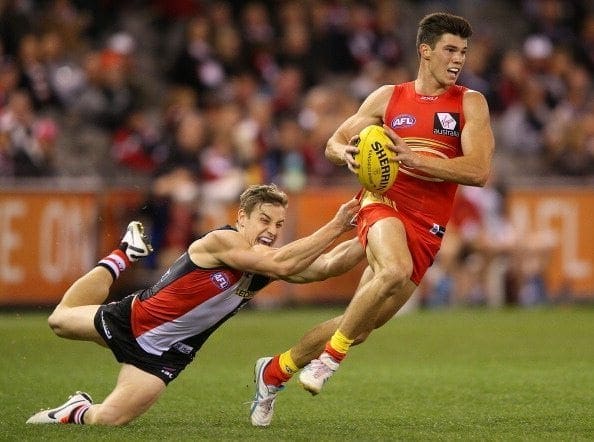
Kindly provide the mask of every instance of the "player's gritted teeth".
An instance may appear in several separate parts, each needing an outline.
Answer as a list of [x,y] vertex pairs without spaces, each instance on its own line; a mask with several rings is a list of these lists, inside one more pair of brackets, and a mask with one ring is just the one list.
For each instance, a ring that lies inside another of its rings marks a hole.
[[262,236],[257,238],[257,242],[264,245],[269,246],[271,246],[275,239],[267,237],[262,237]]

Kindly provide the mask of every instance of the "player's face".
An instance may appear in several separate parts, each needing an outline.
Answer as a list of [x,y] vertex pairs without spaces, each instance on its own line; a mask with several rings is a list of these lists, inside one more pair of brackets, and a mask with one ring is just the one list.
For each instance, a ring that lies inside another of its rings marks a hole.
[[248,241],[251,245],[260,244],[270,246],[274,244],[278,237],[280,230],[283,226],[285,221],[286,210],[283,206],[267,203],[263,203],[256,207],[249,216],[244,214],[242,222],[244,229],[244,233]]
[[439,84],[448,87],[456,83],[466,59],[467,45],[467,40],[458,36],[450,34],[444,34],[431,51],[430,64],[430,68],[433,75]]

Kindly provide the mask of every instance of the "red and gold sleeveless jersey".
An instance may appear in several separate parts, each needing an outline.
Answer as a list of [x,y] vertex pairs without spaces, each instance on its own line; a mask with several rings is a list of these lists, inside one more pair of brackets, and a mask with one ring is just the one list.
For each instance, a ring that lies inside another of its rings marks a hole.
[[[415,151],[421,154],[447,158],[462,156],[461,141],[461,133],[465,123],[462,105],[463,94],[469,89],[455,85],[439,96],[425,96],[416,94],[413,81],[395,86],[384,116],[385,124],[392,128]],[[457,187],[456,183],[447,182],[430,176],[418,170],[401,165],[395,182],[385,195],[396,203],[397,210],[407,215],[424,218],[425,220],[445,226],[449,220]]]

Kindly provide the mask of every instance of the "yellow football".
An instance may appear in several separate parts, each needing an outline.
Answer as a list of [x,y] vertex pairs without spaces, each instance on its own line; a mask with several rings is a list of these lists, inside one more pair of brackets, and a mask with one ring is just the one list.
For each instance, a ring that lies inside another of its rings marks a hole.
[[375,125],[370,125],[362,130],[359,134],[359,139],[357,146],[360,152],[355,156],[355,160],[360,164],[357,175],[361,185],[368,190],[377,193],[384,193],[391,187],[395,180],[398,172],[398,163],[389,160],[395,158],[395,153],[386,146],[394,144],[381,126]]

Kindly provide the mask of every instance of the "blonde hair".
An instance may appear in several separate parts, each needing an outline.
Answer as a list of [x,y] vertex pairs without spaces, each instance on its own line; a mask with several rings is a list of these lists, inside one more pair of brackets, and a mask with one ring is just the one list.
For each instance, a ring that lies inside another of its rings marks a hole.
[[246,215],[250,215],[253,210],[258,206],[265,203],[269,203],[275,205],[279,205],[285,208],[288,206],[288,197],[285,192],[279,189],[275,184],[271,183],[272,184],[253,185],[249,186],[240,196],[240,204],[239,209],[244,211]]

